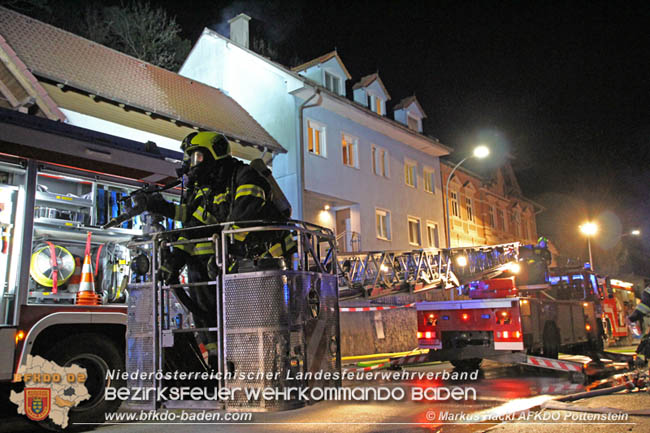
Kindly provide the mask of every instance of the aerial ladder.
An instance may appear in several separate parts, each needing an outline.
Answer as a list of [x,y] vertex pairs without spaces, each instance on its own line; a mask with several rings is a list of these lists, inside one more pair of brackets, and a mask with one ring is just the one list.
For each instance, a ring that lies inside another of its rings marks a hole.
[[341,253],[337,254],[339,282],[339,295],[341,300],[360,298],[370,299],[402,293],[420,293],[435,289],[447,289],[458,287],[471,281],[493,278],[509,270],[519,260],[520,242],[515,242],[497,245],[465,247],[445,249],[434,248],[399,251],[388,250],[353,253]]

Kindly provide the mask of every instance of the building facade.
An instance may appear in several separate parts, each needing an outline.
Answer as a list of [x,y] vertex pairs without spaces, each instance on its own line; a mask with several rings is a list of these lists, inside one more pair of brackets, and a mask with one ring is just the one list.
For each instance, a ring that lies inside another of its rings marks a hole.
[[[507,162],[488,176],[482,176],[462,168],[457,169],[449,184],[449,210],[451,247],[459,247],[477,245],[491,245],[517,241],[528,244],[537,242],[536,214],[542,210],[541,206],[523,197],[522,193],[510,164]],[[443,186],[455,164],[448,160],[441,162]]]
[[353,85],[351,99],[346,96],[346,82],[352,78],[337,52],[331,52],[291,69],[273,62],[248,49],[248,17],[242,14],[231,20],[231,39],[206,28],[180,70],[182,75],[220,89],[241,104],[288,152],[274,158],[272,172],[293,206],[293,218],[302,219],[331,228],[336,232],[340,250],[347,251],[443,247],[443,214],[439,157],[448,154],[449,150],[437,141],[422,134],[422,118],[426,115],[414,97],[407,98],[395,107],[392,119],[387,116],[386,103],[391,97],[377,73],[365,76]]

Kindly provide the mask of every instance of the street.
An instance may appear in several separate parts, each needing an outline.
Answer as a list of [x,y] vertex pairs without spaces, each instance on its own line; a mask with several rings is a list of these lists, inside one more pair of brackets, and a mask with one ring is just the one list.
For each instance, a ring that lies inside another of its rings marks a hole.
[[[485,431],[501,423],[497,420],[474,425],[463,420],[462,416],[489,412],[498,414],[519,413],[529,408],[537,410],[539,405],[555,395],[576,393],[584,390],[584,386],[570,383],[567,375],[548,371],[536,371],[512,365],[503,365],[485,360],[477,381],[466,382],[414,380],[398,382],[375,381],[371,382],[344,382],[344,386],[400,387],[407,390],[407,398],[401,401],[367,402],[344,401],[340,402],[323,402],[294,410],[268,413],[254,412],[251,419],[243,422],[228,422],[184,423],[184,431],[211,432],[336,432],[417,431],[464,432]],[[409,390],[418,387],[426,388],[430,386],[473,387],[476,391],[476,401],[471,398],[458,401],[412,401]],[[158,422],[118,423],[106,425],[76,425],[73,431],[124,432],[176,432],[179,428],[178,422]],[[26,432],[33,431],[34,426],[21,416],[11,416],[1,421],[0,432]],[[435,372],[452,371],[453,367],[447,363],[406,368],[407,372]],[[650,401],[650,394],[636,396],[646,408]],[[629,424],[608,425],[609,431],[618,431]],[[547,419],[538,422],[557,423],[557,420]],[[174,410],[178,418],[183,411]],[[123,409],[119,413],[130,413]],[[217,411],[211,411],[213,417]],[[587,427],[593,424],[581,425]]]

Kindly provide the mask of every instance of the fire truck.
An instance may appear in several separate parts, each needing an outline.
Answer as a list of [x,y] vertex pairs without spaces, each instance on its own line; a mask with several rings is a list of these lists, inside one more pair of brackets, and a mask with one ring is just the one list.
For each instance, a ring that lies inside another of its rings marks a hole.
[[[109,402],[104,399],[106,371],[110,369],[124,369],[125,335],[127,321],[128,283],[130,251],[121,244],[140,234],[148,221],[136,218],[110,230],[100,229],[109,219],[123,211],[120,198],[150,182],[164,183],[176,177],[175,170],[182,154],[120,138],[6,110],[0,110],[0,225],[2,230],[0,254],[0,347],[0,376],[3,392],[9,387],[19,388],[23,383],[11,383],[17,368],[26,362],[28,355],[39,355],[62,366],[76,364],[88,370],[86,386],[92,397],[69,411],[72,422],[95,420],[105,412],[115,410],[120,401]],[[96,292],[101,301],[94,305],[78,305],[77,298],[80,271],[88,232],[91,232],[91,251]],[[168,194],[167,199],[174,199],[174,194]]]
[[629,342],[632,335],[631,328],[632,324],[629,324],[627,318],[632,312],[636,305],[636,300],[633,283],[622,281],[617,279],[603,278],[599,277],[598,280],[601,291],[603,315],[603,326],[606,338],[606,345],[625,343]]
[[551,268],[549,282],[553,285],[584,285],[586,297],[596,302],[603,332],[604,345],[606,346],[628,342],[631,332],[627,317],[633,310],[636,303],[633,284],[612,278],[598,275],[587,267],[583,268],[578,267],[564,268]]
[[466,369],[478,368],[483,358],[506,359],[513,353],[540,355],[545,358],[556,359],[560,351],[570,353],[584,353],[601,351],[603,347],[603,332],[600,301],[596,277],[591,278],[579,272],[557,275],[547,278],[544,261],[532,256],[526,258],[518,254],[518,261],[506,272],[496,278],[469,281],[466,285],[467,297],[453,301],[423,302],[417,304],[417,318],[419,347],[429,349],[429,360],[449,360],[456,367]]
[[[106,387],[143,386],[162,388],[169,383],[156,379],[143,383],[138,373],[186,371],[208,373],[207,351],[194,341],[197,333],[213,333],[217,336],[219,361],[215,371],[223,377],[215,384],[224,389],[244,386],[240,378],[272,372],[275,382],[257,381],[256,386],[282,385],[287,377],[306,377],[288,381],[286,385],[335,386],[341,379],[306,379],[321,371],[333,373],[340,371],[340,355],[335,241],[331,230],[294,220],[280,224],[247,224],[245,230],[231,224],[213,228],[214,235],[202,240],[191,235],[192,230],[176,226],[171,220],[156,220],[137,215],[124,203],[133,191],[150,184],[173,185],[183,154],[7,110],[0,110],[0,221],[2,228],[0,255],[0,345],[0,383],[4,394],[13,389],[19,392],[23,382],[13,382],[17,369],[36,354],[61,366],[78,365],[86,370],[86,387],[91,397],[69,410],[70,423],[103,421],[105,413],[116,411],[122,400],[105,398]],[[191,242],[214,242],[216,263],[223,271],[209,282],[188,282],[185,276],[177,287],[166,286],[157,278],[162,250]],[[229,259],[229,242],[243,231],[290,233],[298,251],[291,257],[280,259],[270,258],[259,264],[240,258],[236,271],[226,264]],[[175,296],[178,290],[197,290],[199,285],[218,290],[214,327],[197,328],[190,313]],[[81,260],[91,257],[95,289],[94,302],[79,302],[86,287],[80,287]],[[272,410],[292,407],[300,402],[268,402],[262,399],[252,402],[240,396],[227,407]],[[210,398],[197,407],[224,408],[226,404]],[[162,405],[156,399],[138,403],[154,410]],[[169,202],[179,199],[178,190],[163,193]],[[119,373],[127,371],[139,379],[126,381]],[[193,401],[181,401],[183,407],[192,407]],[[177,241],[185,235],[190,241]]]

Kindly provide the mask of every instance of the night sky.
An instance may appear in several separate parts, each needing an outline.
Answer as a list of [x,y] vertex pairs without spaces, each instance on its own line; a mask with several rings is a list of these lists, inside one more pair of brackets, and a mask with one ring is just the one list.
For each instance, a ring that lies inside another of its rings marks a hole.
[[[267,39],[280,51],[279,62],[294,67],[298,59],[305,61],[336,49],[353,77],[350,86],[362,76],[378,71],[395,104],[414,92],[427,114],[424,131],[462,154],[479,142],[490,145],[494,152],[486,166],[498,165],[509,153],[525,195],[547,208],[538,217],[538,231],[551,239],[565,254],[586,257],[586,241],[578,232],[578,225],[588,219],[598,219],[602,232],[593,240],[595,263],[603,266],[617,254],[634,263],[620,271],[650,274],[650,81],[650,2],[452,1],[403,2],[357,1],[210,1],[153,1],[163,7],[182,25],[185,37],[194,43],[205,26],[228,36],[227,20],[242,12],[265,22]],[[635,228],[643,230],[642,240],[622,235]]]
[[[487,165],[498,165],[509,152],[525,195],[548,209],[538,216],[539,231],[557,244],[565,254],[586,256],[586,243],[576,227],[586,219],[598,219],[602,230],[594,242],[595,263],[604,262],[623,245],[637,250],[650,241],[650,2],[554,2],[438,1],[422,2],[330,1],[321,3],[289,1],[265,2],[184,2],[181,6],[163,2],[184,28],[187,37],[194,42],[205,25],[227,35],[226,20],[242,12],[265,22],[270,40],[278,46],[285,64],[296,58],[306,61],[336,48],[356,83],[361,76],[378,71],[395,104],[402,98],[415,93],[426,112],[425,132],[461,153],[482,141],[496,150]],[[641,228],[643,240],[620,236],[633,228]]]

